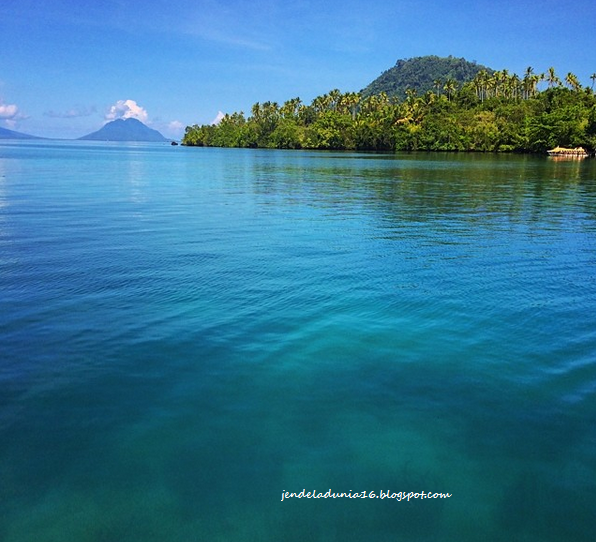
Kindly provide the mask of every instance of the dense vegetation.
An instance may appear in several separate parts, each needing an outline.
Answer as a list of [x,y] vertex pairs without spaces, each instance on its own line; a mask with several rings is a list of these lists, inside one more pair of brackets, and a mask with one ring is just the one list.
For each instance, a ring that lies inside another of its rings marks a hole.
[[255,103],[248,118],[241,112],[226,115],[218,125],[188,126],[182,144],[194,146],[289,148],[293,149],[406,150],[508,152],[543,152],[558,145],[573,147],[583,146],[592,150],[596,148],[596,98],[593,90],[596,74],[591,75],[592,87],[582,87],[576,76],[568,73],[563,83],[551,67],[546,74],[537,74],[529,67],[522,78],[505,70],[491,73],[481,69],[470,82],[459,85],[453,80],[437,81],[436,88],[421,95],[413,88],[407,90],[405,100],[383,93],[367,96],[357,93],[335,90],[314,99],[310,105],[303,104],[299,98],[288,100],[281,106],[274,102]]
[[359,93],[364,97],[384,92],[391,97],[395,96],[403,99],[407,96],[406,91],[410,88],[416,89],[419,94],[423,94],[430,90],[440,90],[446,81],[452,81],[459,86],[474,79],[479,72],[484,70],[490,75],[494,71],[485,66],[459,58],[450,56],[445,58],[434,56],[426,56],[407,59],[399,59],[394,66],[384,72]]

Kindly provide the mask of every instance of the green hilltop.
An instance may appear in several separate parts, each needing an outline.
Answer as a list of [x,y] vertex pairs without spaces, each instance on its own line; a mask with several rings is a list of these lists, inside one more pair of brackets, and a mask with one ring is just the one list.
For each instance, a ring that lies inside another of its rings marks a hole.
[[426,56],[398,60],[394,66],[383,73],[359,92],[363,96],[370,96],[384,92],[388,95],[405,98],[407,89],[416,90],[420,95],[428,91],[440,91],[450,80],[457,85],[472,81],[477,74],[483,70],[492,75],[494,70],[463,58],[447,57],[441,57],[430,55]]

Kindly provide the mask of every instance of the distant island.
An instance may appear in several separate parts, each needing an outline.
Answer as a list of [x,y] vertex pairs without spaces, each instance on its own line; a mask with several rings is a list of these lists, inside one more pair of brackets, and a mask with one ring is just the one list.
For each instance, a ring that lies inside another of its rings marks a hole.
[[43,138],[23,133],[15,131],[0,127],[0,139],[43,139]]
[[131,118],[125,119],[118,119],[106,124],[99,130],[79,138],[79,140],[102,141],[119,141],[124,142],[128,141],[139,142],[164,142],[169,141],[158,131],[150,128],[137,119]]
[[[99,130],[79,138],[79,140],[101,141],[142,142],[166,142],[171,141],[166,138],[158,131],[150,128],[138,120],[133,118],[126,119],[118,119],[108,123]],[[0,127],[0,139],[47,139],[15,131]]]
[[574,148],[582,147],[592,152],[596,149],[596,97],[594,93],[596,73],[591,75],[592,85],[584,87],[573,73],[567,73],[562,79],[551,66],[545,73],[538,73],[530,66],[521,76],[452,57],[427,56],[401,60],[359,92],[342,92],[336,89],[315,98],[308,106],[297,97],[280,104],[270,101],[253,104],[249,117],[242,112],[226,114],[217,125],[188,125],[181,144],[189,146],[252,147],[303,149],[398,151],[402,150],[504,152],[528,152],[543,153],[557,146]]

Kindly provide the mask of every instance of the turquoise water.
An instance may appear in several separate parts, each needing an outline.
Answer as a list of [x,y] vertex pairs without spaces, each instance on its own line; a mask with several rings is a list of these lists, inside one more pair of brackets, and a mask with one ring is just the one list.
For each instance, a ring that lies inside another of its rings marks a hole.
[[[426,154],[393,155],[195,148],[79,142],[4,142],[0,144],[0,539],[7,542],[154,541],[591,541],[596,534],[596,160],[557,162],[542,157]],[[281,492],[446,492],[448,499],[284,499]]]

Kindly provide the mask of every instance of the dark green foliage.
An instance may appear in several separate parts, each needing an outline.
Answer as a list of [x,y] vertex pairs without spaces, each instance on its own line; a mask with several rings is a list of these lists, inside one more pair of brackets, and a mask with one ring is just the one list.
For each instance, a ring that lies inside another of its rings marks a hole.
[[420,95],[429,91],[446,92],[444,87],[450,79],[458,86],[473,79],[482,70],[486,70],[490,75],[493,71],[486,67],[464,59],[450,56],[446,58],[435,56],[425,56],[398,60],[394,66],[382,74],[361,91],[362,96],[367,96],[384,92],[391,96],[405,97],[407,88],[415,89]]
[[592,148],[596,148],[596,105],[593,105],[588,114],[586,129],[586,134],[588,143]]
[[479,71],[472,80],[459,87],[451,80],[443,88],[421,94],[409,88],[403,101],[384,92],[367,96],[356,93],[343,93],[336,89],[314,99],[310,105],[305,105],[296,97],[280,106],[274,102],[257,103],[251,108],[252,115],[246,118],[242,112],[225,116],[217,126],[188,126],[182,144],[193,146],[252,147],[295,149],[357,150],[393,151],[400,150],[503,152],[543,152],[558,145],[570,147],[582,146],[590,150],[596,148],[596,97],[590,88],[582,88],[568,75],[570,89],[556,82],[554,71],[548,77],[548,88],[540,92],[536,85],[543,79],[528,68],[523,79],[506,71],[498,72]]

